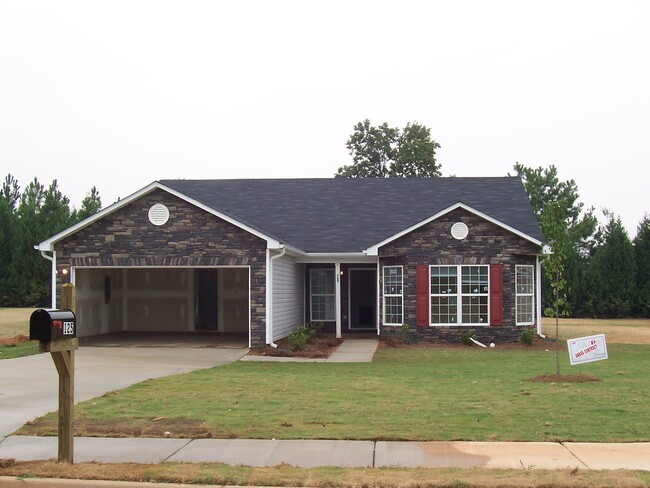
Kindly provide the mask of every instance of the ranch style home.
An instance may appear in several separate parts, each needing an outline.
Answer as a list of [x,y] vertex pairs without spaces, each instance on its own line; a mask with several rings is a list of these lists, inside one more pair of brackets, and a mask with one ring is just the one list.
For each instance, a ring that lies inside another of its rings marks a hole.
[[458,341],[462,331],[472,330],[481,342],[517,341],[524,326],[541,332],[540,282],[542,237],[523,184],[518,177],[443,178],[164,180],[155,182],[35,246],[52,265],[52,309],[58,306],[61,284],[72,281],[77,288],[78,337],[126,331],[171,332],[207,331],[247,334],[249,347],[259,348],[285,337],[300,324],[316,320],[338,336],[364,330],[388,337],[399,337],[402,324],[407,324],[413,341]]

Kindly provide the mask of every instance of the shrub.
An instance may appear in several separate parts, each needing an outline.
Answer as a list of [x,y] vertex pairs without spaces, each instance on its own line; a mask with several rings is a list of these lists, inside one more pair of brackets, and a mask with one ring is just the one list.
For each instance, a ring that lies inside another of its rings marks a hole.
[[322,328],[322,323],[310,322],[300,326],[293,332],[288,335],[288,340],[291,346],[295,350],[300,350],[305,349],[306,345],[314,341],[318,336]]
[[400,336],[402,343],[406,344],[410,344],[411,343],[411,339],[409,333],[409,325],[405,323],[401,325],[400,330]]
[[475,331],[470,329],[468,330],[462,330],[460,333],[460,340],[462,344],[470,346],[473,345],[472,339],[473,339],[475,335]]
[[532,346],[534,337],[533,329],[528,328],[523,330],[522,330],[520,334],[520,341],[529,346]]

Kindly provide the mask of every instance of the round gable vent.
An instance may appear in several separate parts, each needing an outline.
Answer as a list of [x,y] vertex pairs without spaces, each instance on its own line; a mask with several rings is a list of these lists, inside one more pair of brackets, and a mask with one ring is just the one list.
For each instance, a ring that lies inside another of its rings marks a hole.
[[153,224],[157,226],[161,226],[165,224],[169,219],[169,210],[164,204],[157,203],[152,206],[149,210],[148,215],[149,221]]
[[468,234],[468,228],[466,224],[462,222],[456,222],[451,228],[451,234],[455,239],[460,240],[465,239]]

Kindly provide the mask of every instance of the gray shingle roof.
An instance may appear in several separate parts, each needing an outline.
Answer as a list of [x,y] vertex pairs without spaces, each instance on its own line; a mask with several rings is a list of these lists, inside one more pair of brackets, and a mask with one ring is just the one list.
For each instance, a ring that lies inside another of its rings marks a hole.
[[451,177],[446,178],[330,179],[243,179],[221,180],[161,180],[160,183],[182,194],[282,242],[307,252],[359,252],[459,202],[469,206],[537,240],[543,240],[538,225],[522,183],[518,177]]

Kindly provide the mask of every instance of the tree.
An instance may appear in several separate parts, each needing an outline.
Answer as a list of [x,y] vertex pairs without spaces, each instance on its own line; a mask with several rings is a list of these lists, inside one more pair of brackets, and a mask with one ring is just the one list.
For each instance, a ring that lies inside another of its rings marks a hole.
[[82,200],[80,209],[73,213],[73,218],[71,219],[75,222],[78,222],[96,213],[101,210],[102,206],[101,198],[97,189],[94,185],[88,193],[84,199]]
[[646,317],[650,317],[650,217],[646,214],[637,227],[637,233],[634,242],[634,249],[636,269],[636,311]]
[[373,126],[368,118],[354,126],[354,132],[347,141],[346,146],[352,157],[352,164],[339,167],[335,177],[357,178],[414,177],[432,177],[441,175],[440,167],[435,158],[435,150],[441,146],[431,138],[430,129],[416,122],[408,123],[404,129],[389,127],[386,122],[377,127]]
[[59,190],[57,179],[46,188],[35,178],[27,186],[21,194],[17,180],[8,174],[0,188],[0,306],[25,306],[46,305],[50,300],[50,265],[34,249],[34,245],[77,222],[77,218],[93,214],[101,208],[101,200],[97,190],[94,186],[83,201],[79,213],[71,209],[69,199]]
[[[560,181],[555,166],[531,168],[516,162],[514,169],[523,182],[538,220],[545,241],[554,241],[553,252],[563,259],[562,268],[566,284],[565,289],[566,299],[562,305],[562,311],[571,314],[582,311],[584,277],[594,245],[594,233],[598,224],[592,208],[584,210],[584,204],[579,201],[578,189],[574,180]],[[554,278],[545,268],[543,279],[543,292],[544,308],[553,307],[551,284]],[[560,240],[557,234],[560,228],[567,238]],[[560,244],[566,247],[558,250]],[[563,224],[555,219],[562,219]],[[560,213],[559,208],[564,209]]]
[[15,254],[14,250],[15,234],[17,222],[16,213],[16,205],[20,197],[19,187],[17,182],[13,176],[7,175],[0,191],[0,270],[2,270],[2,275],[0,279],[0,306],[13,306],[12,294],[12,285],[11,274],[13,258]]
[[545,311],[545,315],[555,317],[556,367],[556,374],[560,376],[559,345],[559,317],[567,314],[566,310],[567,294],[566,268],[568,247],[567,217],[568,209],[559,201],[553,201],[546,205],[540,219],[540,226],[544,226],[547,232],[546,243],[552,248],[552,254],[545,256],[542,264],[551,293],[545,299],[551,304]]
[[634,249],[620,218],[607,213],[608,221],[603,231],[603,244],[597,248],[590,266],[590,276],[592,295],[591,299],[596,313],[601,315],[620,318],[630,312],[637,296],[636,294]]

